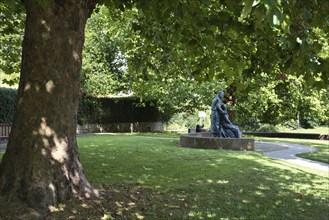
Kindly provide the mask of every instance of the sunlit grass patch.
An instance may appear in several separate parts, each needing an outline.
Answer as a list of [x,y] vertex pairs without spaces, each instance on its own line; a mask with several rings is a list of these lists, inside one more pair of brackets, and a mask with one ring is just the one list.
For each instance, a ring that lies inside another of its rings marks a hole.
[[139,214],[151,218],[196,218],[244,218],[249,219],[260,218],[277,218],[320,219],[326,216],[328,209],[328,178],[310,173],[269,159],[256,152],[194,149],[182,148],[177,147],[178,140],[161,138],[157,139],[136,137],[133,135],[117,136],[105,136],[83,137],[79,138],[81,158],[85,168],[86,174],[94,186],[106,190],[111,190],[122,187],[127,187],[133,190],[147,190],[153,193],[149,201],[141,200],[144,205],[148,204],[148,208],[140,210],[140,204],[135,202]]
[[[100,193],[100,197],[87,201],[77,201],[73,200],[50,208],[50,212],[46,219],[222,219],[326,219],[329,208],[329,179],[327,175],[310,170],[305,170],[287,163],[262,156],[259,152],[246,151],[208,150],[183,148],[177,147],[179,139],[170,137],[148,138],[153,135],[148,133],[146,138],[138,134],[99,135],[79,137],[78,140],[80,157],[87,177],[92,184]],[[11,213],[10,209],[0,211],[0,219]],[[6,203],[0,197],[0,202]]]

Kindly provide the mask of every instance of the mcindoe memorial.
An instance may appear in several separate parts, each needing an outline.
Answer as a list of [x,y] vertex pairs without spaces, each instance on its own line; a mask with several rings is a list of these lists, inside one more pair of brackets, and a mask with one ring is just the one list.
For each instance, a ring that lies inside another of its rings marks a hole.
[[219,149],[242,150],[254,150],[254,139],[248,138],[242,138],[239,128],[230,121],[226,107],[221,100],[224,96],[224,92],[220,91],[213,100],[211,106],[211,132],[200,132],[184,134],[180,135],[180,147],[185,147],[205,149]]

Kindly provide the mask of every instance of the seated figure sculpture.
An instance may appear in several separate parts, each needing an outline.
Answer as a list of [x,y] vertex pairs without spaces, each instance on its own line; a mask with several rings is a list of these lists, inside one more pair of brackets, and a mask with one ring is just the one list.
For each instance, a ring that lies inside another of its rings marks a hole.
[[224,104],[221,104],[220,115],[221,132],[221,136],[227,138],[241,138],[241,134],[239,130],[238,126],[234,125],[230,120],[228,116],[228,113]]
[[228,114],[226,107],[221,101],[221,100],[224,96],[224,92],[220,91],[214,99],[213,99],[211,107],[211,131],[213,135],[213,137],[228,138],[241,138],[241,134],[239,130],[238,126],[234,125],[229,119]]
[[213,100],[211,106],[211,130],[213,137],[219,137],[220,135],[221,126],[220,125],[220,111],[219,111],[221,104],[221,99],[223,98],[224,94],[224,92],[223,91],[219,91],[219,92]]

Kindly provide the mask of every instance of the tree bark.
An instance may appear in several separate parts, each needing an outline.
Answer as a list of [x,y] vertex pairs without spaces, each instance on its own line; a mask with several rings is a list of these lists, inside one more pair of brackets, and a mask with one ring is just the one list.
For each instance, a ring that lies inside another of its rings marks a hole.
[[79,82],[82,59],[81,55],[84,41],[84,30],[86,22],[96,4],[97,0],[48,0],[45,5],[40,5],[34,0],[25,0],[23,4],[26,9],[26,23],[23,44],[22,62],[16,113],[6,152],[3,157],[0,166],[0,195],[17,195],[24,200],[32,207],[43,211],[50,205],[75,197],[89,197],[93,195],[93,189],[86,178],[78,155],[76,135],[77,111],[80,91]]

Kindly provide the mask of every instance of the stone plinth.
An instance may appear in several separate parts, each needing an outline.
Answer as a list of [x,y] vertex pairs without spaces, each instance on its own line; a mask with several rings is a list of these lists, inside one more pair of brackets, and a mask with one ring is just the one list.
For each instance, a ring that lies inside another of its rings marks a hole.
[[254,150],[254,139],[248,138],[214,138],[210,132],[202,132],[198,133],[180,134],[180,146],[183,147],[197,148],[204,149],[219,149],[240,150]]

